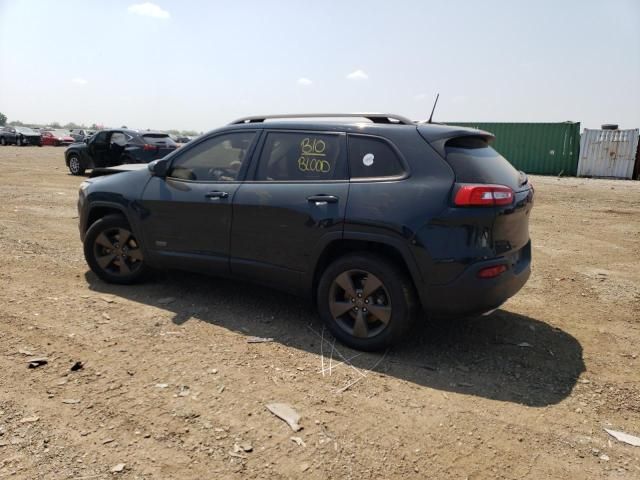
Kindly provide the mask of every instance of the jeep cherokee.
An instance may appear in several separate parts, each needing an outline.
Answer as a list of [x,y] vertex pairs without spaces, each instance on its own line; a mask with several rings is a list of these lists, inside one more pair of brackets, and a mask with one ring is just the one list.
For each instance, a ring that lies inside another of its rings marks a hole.
[[123,172],[84,181],[79,191],[79,226],[87,263],[97,276],[108,282],[127,284],[140,280],[153,268],[176,268],[250,280],[313,298],[323,322],[340,341],[359,350],[381,349],[400,339],[421,311],[429,315],[461,316],[492,311],[522,288],[529,276],[531,255],[528,222],[535,193],[525,174],[515,169],[489,145],[494,136],[487,132],[461,127],[415,122],[394,114],[315,114],[246,117],[209,133],[151,164],[120,167]]

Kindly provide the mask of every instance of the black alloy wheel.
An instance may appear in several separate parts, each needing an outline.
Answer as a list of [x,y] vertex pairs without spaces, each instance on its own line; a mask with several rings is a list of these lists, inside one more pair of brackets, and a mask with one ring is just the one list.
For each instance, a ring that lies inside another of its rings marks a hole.
[[364,270],[348,270],[337,276],[332,283],[329,295],[329,308],[338,326],[348,334],[358,338],[371,338],[381,333],[388,325],[391,318],[392,308],[389,293],[380,279],[371,273]]
[[356,252],[339,257],[325,269],[319,280],[316,298],[319,314],[333,335],[344,344],[356,349],[370,351],[386,348],[402,337],[411,326],[419,309],[413,283],[405,272],[394,262],[382,256],[367,252]]
[[94,223],[89,229],[85,237],[84,250],[86,259],[93,272],[102,279],[111,283],[129,284],[138,281],[147,271],[141,246],[128,224],[125,218],[119,215],[108,215]]

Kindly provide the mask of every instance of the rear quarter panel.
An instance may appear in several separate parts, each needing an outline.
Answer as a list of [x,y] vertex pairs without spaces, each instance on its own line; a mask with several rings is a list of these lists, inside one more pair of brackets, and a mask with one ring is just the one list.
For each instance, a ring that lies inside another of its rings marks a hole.
[[[446,162],[418,135],[415,128],[398,127],[396,132],[390,135],[388,127],[382,136],[390,141],[398,148],[409,168],[408,177],[400,180],[352,180],[350,184],[349,197],[346,214],[344,238],[363,238],[367,235],[388,239],[390,244],[404,250],[400,252],[406,258],[408,252],[411,261],[417,264],[418,278],[414,278],[414,282],[421,284],[433,276],[431,255],[425,242],[419,235],[425,225],[447,208],[447,203],[454,179],[453,172]],[[366,133],[376,135],[375,129]]]

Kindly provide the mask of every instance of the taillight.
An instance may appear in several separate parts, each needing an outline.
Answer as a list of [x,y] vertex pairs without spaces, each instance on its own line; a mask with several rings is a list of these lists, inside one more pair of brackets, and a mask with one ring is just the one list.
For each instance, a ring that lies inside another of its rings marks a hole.
[[155,145],[148,144],[144,144],[143,146],[143,150],[146,151],[157,151],[158,149],[159,148]]
[[488,279],[497,277],[503,273],[507,270],[507,265],[496,265],[498,266],[487,267],[479,270],[477,274],[478,278]]
[[500,185],[480,184],[465,184],[460,186],[455,195],[454,202],[456,206],[485,206],[508,205],[513,202],[514,194],[512,189],[508,187]]

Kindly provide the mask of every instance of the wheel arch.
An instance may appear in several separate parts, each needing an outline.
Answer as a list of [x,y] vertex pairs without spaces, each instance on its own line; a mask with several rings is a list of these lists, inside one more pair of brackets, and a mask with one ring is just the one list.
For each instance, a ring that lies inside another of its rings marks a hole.
[[317,289],[321,275],[330,263],[340,257],[350,253],[362,251],[379,255],[392,261],[399,266],[411,279],[418,294],[421,298],[423,279],[412,255],[408,248],[402,246],[401,242],[382,236],[356,233],[350,234],[345,233],[343,237],[329,240],[316,251],[313,274],[310,280],[310,288],[313,301],[315,302]]
[[88,229],[98,220],[108,215],[114,214],[123,216],[126,219],[134,234],[144,249],[144,243],[138,230],[138,225],[127,212],[125,208],[121,205],[108,202],[98,202],[94,203],[92,202],[87,214],[87,220],[84,225],[84,230],[82,233],[83,238]]
[[76,150],[69,150],[69,149],[64,152],[65,162],[67,167],[69,167],[69,162],[71,155],[75,155],[80,159],[78,160],[82,161],[80,153]]
[[85,231],[89,229],[96,221],[108,215],[120,215],[126,218],[126,215],[123,210],[117,207],[110,205],[97,205],[92,207],[89,211],[87,219],[86,229]]

